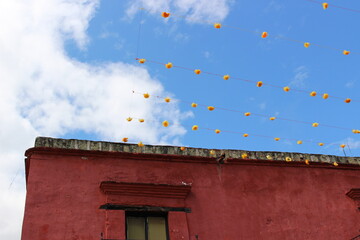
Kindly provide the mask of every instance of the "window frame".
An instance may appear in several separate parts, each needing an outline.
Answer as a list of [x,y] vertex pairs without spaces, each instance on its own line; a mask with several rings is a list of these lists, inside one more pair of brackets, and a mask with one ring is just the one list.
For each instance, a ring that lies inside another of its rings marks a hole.
[[128,239],[128,223],[127,218],[130,217],[144,217],[145,219],[145,240],[148,240],[148,230],[149,232],[148,226],[148,222],[147,218],[150,217],[161,217],[165,218],[166,238],[166,240],[170,240],[169,233],[168,216],[168,212],[161,212],[141,211],[126,211],[125,214],[125,228],[126,240],[131,240],[133,239]]

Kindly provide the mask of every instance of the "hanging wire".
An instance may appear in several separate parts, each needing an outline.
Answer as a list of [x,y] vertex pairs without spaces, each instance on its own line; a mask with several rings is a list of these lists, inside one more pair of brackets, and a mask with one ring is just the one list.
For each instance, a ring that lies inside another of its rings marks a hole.
[[[319,146],[321,146],[328,145],[326,146],[338,145],[335,143],[327,143],[322,141],[306,140],[301,140],[293,138],[281,137],[275,136],[271,136],[259,134],[255,134],[247,132],[242,132],[231,130],[227,130],[217,129],[205,127],[201,127],[198,125],[192,125],[194,126],[175,123],[170,123],[166,120],[161,124],[165,127],[168,127],[172,125],[173,125],[186,128],[191,129],[194,131],[202,130],[201,129],[214,132],[216,134],[222,133],[221,132],[234,134],[243,136],[245,138],[251,137],[251,136],[263,138],[272,139],[276,141],[284,140],[288,140],[294,142],[295,142],[299,145],[300,145],[306,142],[309,143],[315,143]],[[141,123],[145,122],[145,119],[141,118],[133,117],[129,117],[126,121],[130,122],[133,120],[137,120]],[[341,144],[339,145],[343,150],[347,145],[345,144]],[[158,123],[158,121],[152,120],[146,120],[146,122],[149,122]],[[128,140],[127,138],[125,142],[129,141]],[[166,125],[163,123],[166,122]]]
[[[286,91],[284,88],[288,88],[287,92],[288,91],[292,91],[305,93],[311,96],[312,93],[318,94],[317,92],[304,90],[293,88],[276,85],[270,83],[259,81],[241,78],[239,77],[235,77],[231,75],[224,75],[222,74],[209,72],[207,71],[201,71],[201,74],[202,73],[215,76],[220,77],[224,79],[225,76],[229,76],[227,80],[235,80],[242,81],[244,82],[257,84],[257,83],[261,82],[261,85],[268,86]],[[198,69],[175,65],[174,66],[171,62],[171,67],[168,67],[170,63],[165,63],[147,59],[141,58],[135,58],[135,61],[136,60],[143,64],[144,63],[148,62],[166,66],[166,68],[176,68],[184,70],[193,72]],[[344,100],[345,103],[356,102],[360,102],[360,100],[353,99],[340,97],[328,94],[324,92],[320,94],[325,94],[328,96],[325,98],[332,98]]]
[[[271,38],[280,39],[288,41],[302,44],[302,47],[306,47],[307,48],[313,46],[337,51],[342,53],[345,55],[353,54],[360,55],[360,52],[352,51],[348,49],[342,49],[330,46],[320,44],[311,42],[312,41],[305,41],[301,40],[274,34],[266,32],[267,31],[260,31],[248,29],[243,27],[239,27],[225,24],[217,23],[212,22],[203,20],[202,21],[197,19],[197,22],[212,25],[217,29],[219,29],[223,27],[230,28],[238,30],[245,32],[252,33],[262,37],[262,38],[266,38],[271,37]],[[171,18],[172,17],[182,18],[185,19],[190,19],[186,16],[182,16],[174,14],[171,14]],[[163,12],[161,13],[163,17],[168,18],[170,15],[168,12],[169,16],[165,16],[162,14],[167,12]],[[343,7],[335,6],[343,9],[350,10]],[[312,0],[308,0],[306,1],[310,1]],[[334,6],[336,5],[332,5],[330,6]],[[358,10],[354,10],[352,11],[356,11]],[[264,37],[264,33],[266,33],[265,35]]]
[[[137,37],[136,50],[136,54],[135,58],[137,58],[139,55],[140,47],[141,33],[143,21],[143,13],[144,9],[142,8],[140,8],[140,17],[138,30]],[[133,109],[134,101],[133,97],[130,102],[129,107],[128,116],[129,114],[130,116]],[[134,89],[135,82],[133,81],[131,81],[132,85],[132,89]],[[133,94],[130,96],[134,96]],[[134,93],[134,91],[131,92]]]
[[[351,131],[356,134],[360,133],[360,130],[348,128],[340,126],[336,126],[317,122],[313,122],[298,120],[275,116],[276,115],[269,115],[251,112],[242,111],[238,110],[232,109],[216,106],[211,106],[216,109],[230,112],[239,113],[240,113],[246,116],[247,112],[249,117],[251,115],[262,117],[265,117],[272,121],[273,120],[282,120],[287,121],[304,124],[309,126],[316,127],[321,126],[325,127],[338,129],[342,130]],[[194,101],[190,101],[178,99],[169,99],[171,98],[156,95],[152,97],[154,97],[158,99],[163,99],[164,101],[170,103],[168,102],[174,101],[186,103],[190,106],[194,103]],[[146,93],[141,93],[133,90],[132,92],[135,94],[144,95],[144,94],[148,94],[148,98],[153,95]],[[211,105],[207,104],[195,103],[197,107],[198,106],[208,107]]]
[[[140,20],[139,25],[137,38],[136,51],[136,59],[139,55],[140,41],[141,32],[143,17],[143,11],[140,11]],[[142,8],[141,10],[143,10]]]
[[[303,43],[305,47],[309,47],[310,43],[282,36],[269,35],[269,36],[295,42]],[[154,61],[148,61],[159,64],[164,65],[168,68],[176,67],[181,69],[186,70],[194,71],[196,69],[192,69],[180,66],[175,66],[171,63],[166,64]],[[349,55],[351,51],[343,50],[322,45],[316,44],[311,43],[311,45],[328,48],[330,49],[342,51],[344,55]],[[139,63],[145,63],[145,59],[138,58],[141,27],[141,22],[139,28],[137,51],[137,55],[136,60],[140,60]],[[256,34],[260,34],[261,32],[249,30],[244,28],[240,28],[227,25],[223,25],[226,27],[234,28],[239,30],[256,33]],[[236,131],[222,130],[222,132],[237,134],[243,134],[244,137],[248,137],[250,135],[242,133]],[[273,87],[282,88],[286,91],[290,91],[288,87],[284,87],[266,83],[263,84]],[[225,79],[224,75],[208,72],[203,72],[203,73],[216,76],[222,76],[225,80],[229,79],[229,75],[226,75],[228,79]],[[244,79],[236,77],[230,77],[233,79],[248,82],[257,82],[253,80]],[[251,134],[251,136],[279,139],[280,138],[276,138],[269,136],[255,134]],[[217,133],[221,132],[219,129],[201,128],[202,129],[214,131]],[[304,142],[316,142],[311,140],[298,140],[297,143],[301,144]],[[308,91],[297,89],[291,89],[294,91],[309,93],[312,94]],[[262,32],[262,38],[268,37],[268,32]],[[166,18],[170,16],[170,12],[165,14],[163,11],[162,16]],[[284,120],[301,122],[302,121],[281,118],[283,119],[280,120]],[[327,93],[327,97],[342,99],[344,98],[333,96],[329,96]],[[214,28],[220,28],[221,24],[216,23]],[[218,108],[223,110],[234,111],[234,110],[227,109],[223,108]],[[340,144],[344,152],[345,144]],[[347,99],[344,101],[348,103],[353,100]],[[138,147],[144,146],[142,142],[140,142]],[[318,145],[323,146],[325,143],[318,143]],[[295,140],[288,138],[281,138],[287,140]],[[129,138],[124,138],[127,142]],[[330,143],[329,145],[334,145],[334,143]],[[140,122],[144,122],[143,118]],[[309,122],[302,122],[307,124]],[[177,16],[172,14],[171,16]],[[288,88],[288,90],[285,90],[285,88]],[[199,128],[196,126],[196,130]],[[335,127],[334,125],[329,127]],[[359,54],[358,52],[354,54]],[[194,129],[194,125],[192,128]]]
[[[345,7],[332,4],[327,3],[330,8],[335,7],[333,8],[338,8],[343,10],[350,11],[358,13],[360,13],[360,10],[358,10],[350,8]],[[322,5],[324,2],[322,2],[314,0],[304,0],[310,2],[312,2],[313,3]]]
[[9,185],[8,190],[10,190],[12,186],[20,171],[21,167],[22,166],[19,166],[17,171],[16,172],[16,173],[11,182]]

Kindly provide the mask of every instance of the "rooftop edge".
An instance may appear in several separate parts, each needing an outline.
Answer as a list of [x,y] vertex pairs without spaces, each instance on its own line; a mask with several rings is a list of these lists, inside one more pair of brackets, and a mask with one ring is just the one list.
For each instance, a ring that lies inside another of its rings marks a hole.
[[149,154],[157,154],[178,155],[182,156],[209,157],[213,158],[225,154],[227,158],[238,159],[242,159],[242,154],[246,153],[249,159],[274,160],[285,161],[286,157],[290,157],[292,161],[305,161],[306,158],[311,162],[334,163],[334,162],[346,164],[360,165],[360,157],[344,157],[332,155],[311,154],[288,152],[258,151],[235,150],[225,149],[213,149],[215,154],[212,155],[208,149],[202,148],[194,148],[188,147],[184,150],[182,150],[177,146],[153,145],[147,145],[140,147],[136,144],[121,143],[101,141],[96,141],[72,139],[67,139],[44,137],[36,137],[34,148],[51,148],[75,150],[95,151],[112,152],[140,153]]

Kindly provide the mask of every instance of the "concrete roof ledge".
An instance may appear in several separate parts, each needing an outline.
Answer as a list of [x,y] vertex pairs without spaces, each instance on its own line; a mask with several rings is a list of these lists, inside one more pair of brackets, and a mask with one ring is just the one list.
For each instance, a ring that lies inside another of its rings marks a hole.
[[[182,152],[178,146],[148,145],[143,146],[145,147],[140,147],[136,144],[118,143],[112,142],[71,139],[65,139],[45,137],[37,137],[35,141],[35,148],[51,148],[66,149],[81,150],[94,151],[117,152],[137,153],[156,154],[161,154],[180,155],[202,157],[214,157],[214,155],[210,155],[209,149],[197,148],[187,148]],[[347,164],[360,165],[360,157],[344,157],[331,155],[311,154],[287,152],[271,152],[257,151],[235,150],[214,149],[215,153],[215,156],[219,156],[225,152],[226,157],[232,159],[239,159],[243,153],[247,153],[249,159],[259,159],[263,160],[270,159],[284,161],[286,157],[290,157],[294,161],[305,161],[306,158],[312,162],[334,163],[332,162]]]

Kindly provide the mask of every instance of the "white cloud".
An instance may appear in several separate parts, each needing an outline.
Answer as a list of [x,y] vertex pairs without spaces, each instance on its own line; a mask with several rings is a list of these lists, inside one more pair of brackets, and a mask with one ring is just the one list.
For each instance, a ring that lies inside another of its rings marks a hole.
[[309,72],[308,69],[304,66],[300,66],[294,70],[295,75],[293,79],[292,80],[289,85],[298,88],[304,88],[306,85],[306,78],[307,80],[309,76]]
[[278,11],[282,10],[284,7],[284,5],[280,4],[275,1],[269,1],[267,6],[264,10],[264,12],[270,12],[271,10]]
[[352,138],[348,138],[347,141],[344,141],[348,144],[348,148],[353,149],[359,149],[360,147],[360,142],[359,140],[355,140]]
[[355,81],[350,81],[346,83],[345,86],[347,88],[353,88],[355,85]]
[[183,43],[189,41],[190,36],[187,34],[181,33],[177,33],[174,38],[175,41],[179,43]]
[[192,22],[201,22],[208,21],[212,22],[223,21],[229,12],[230,10],[230,6],[233,2],[233,0],[171,0],[132,0],[127,11],[127,15],[131,17],[142,8],[149,12],[153,14],[159,14],[164,11],[165,11],[187,16],[187,21]]
[[[86,32],[91,18],[93,18],[100,0],[27,0],[13,0],[9,1],[0,1],[0,21],[2,22],[0,38],[0,129],[0,215],[7,217],[0,219],[0,239],[20,239],[25,192],[24,179],[24,151],[33,145],[35,137],[39,135],[60,136],[75,131],[88,132],[103,140],[118,140],[125,136],[134,141],[142,140],[149,143],[178,143],[185,131],[182,127],[174,126],[165,130],[158,124],[145,123],[141,125],[137,122],[129,123],[123,120],[130,115],[145,118],[148,122],[166,119],[180,122],[184,118],[191,116],[191,113],[181,113],[176,104],[159,104],[131,92],[132,89],[158,95],[168,95],[159,81],[151,76],[145,68],[125,63],[105,63],[94,66],[71,59],[64,50],[65,41],[74,41],[78,47],[84,50],[91,41]],[[187,3],[197,10],[196,3]],[[20,168],[20,174],[16,175]]]
[[266,109],[267,103],[265,102],[263,102],[258,105],[261,110],[265,110]]
[[208,59],[211,57],[211,53],[208,51],[204,51],[203,54],[204,57]]
[[[351,152],[354,150],[360,149],[360,141],[355,139],[351,137],[350,137],[334,142],[330,143],[326,145],[325,146],[326,149],[328,149],[332,147],[337,146],[340,153],[340,155],[344,153],[347,155],[345,156],[351,156],[355,155]],[[341,144],[345,144],[346,146],[345,148],[341,148],[340,146]]]

